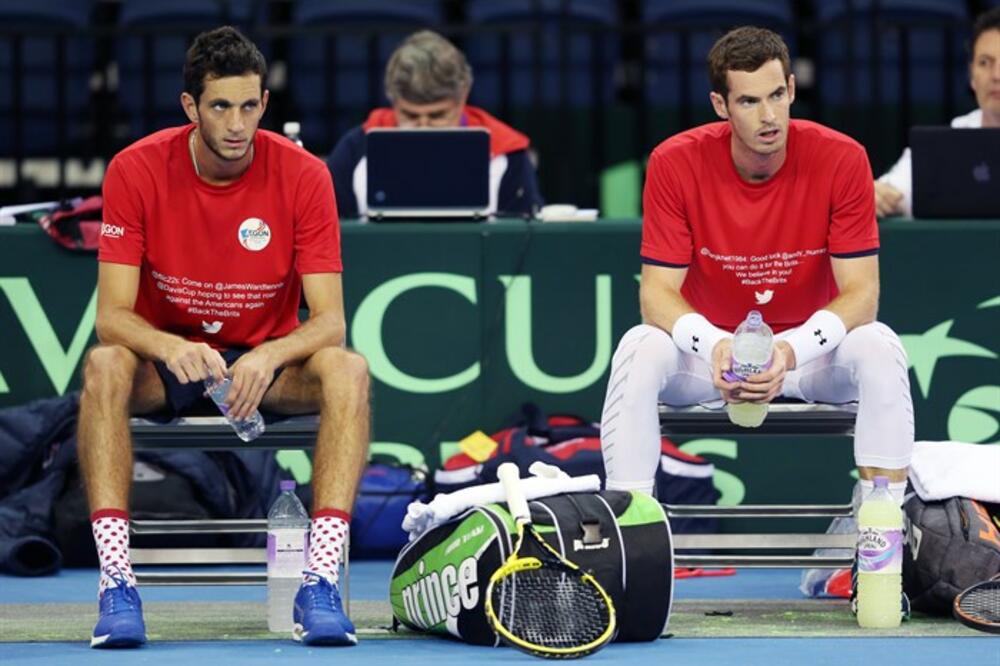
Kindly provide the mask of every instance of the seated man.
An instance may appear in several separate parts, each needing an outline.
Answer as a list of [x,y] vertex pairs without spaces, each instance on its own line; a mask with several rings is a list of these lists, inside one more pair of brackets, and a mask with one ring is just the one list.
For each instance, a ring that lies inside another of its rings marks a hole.
[[[951,128],[962,128],[1000,127],[1000,7],[996,7],[979,16],[973,25],[970,53],[969,71],[970,85],[976,97],[978,108],[966,114],[952,119]],[[898,215],[912,217],[913,196],[911,154],[910,149],[906,148],[899,159],[888,172],[875,181],[876,210],[880,217]]]
[[[191,124],[156,132],[118,153],[108,167],[103,186],[105,218],[100,238],[96,329],[100,343],[86,354],[79,414],[78,448],[100,563],[99,618],[91,640],[92,647],[131,647],[145,643],[145,627],[130,560],[128,502],[133,467],[128,415],[162,411],[177,414],[204,400],[204,381],[230,376],[229,415],[241,421],[260,406],[281,414],[320,412],[313,471],[314,500],[307,565],[294,607],[295,638],[309,644],[355,644],[355,630],[342,608],[337,585],[339,566],[358,482],[367,456],[369,421],[367,365],[361,356],[346,350],[338,221],[331,179],[323,163],[281,136],[257,128],[268,102],[265,60],[253,44],[233,28],[225,27],[198,35],[186,56],[181,104]],[[309,321],[299,324],[298,306],[301,292],[309,305]]]
[[[787,48],[777,33],[743,26],[719,38],[708,55],[713,110],[723,120],[683,132],[662,142],[651,154],[643,197],[640,298],[643,323],[625,333],[614,356],[602,416],[601,433],[608,488],[652,493],[660,446],[657,401],[676,406],[749,402],[768,403],[779,395],[831,404],[860,400],[853,451],[863,488],[871,490],[875,475],[889,476],[894,497],[901,505],[915,432],[905,353],[895,333],[875,319],[879,294],[878,239],[871,172],[864,148],[849,137],[812,122],[788,119],[796,91]],[[727,381],[722,374],[730,369],[734,328],[755,308],[774,329],[777,337],[770,367],[741,381]]]
[[484,127],[490,131],[489,214],[530,217],[542,204],[534,167],[528,154],[529,138],[482,110],[466,104],[472,84],[472,70],[461,51],[443,37],[431,31],[421,31],[410,36],[394,51],[387,65],[385,76],[385,93],[393,106],[373,110],[364,124],[351,130],[340,139],[327,160],[335,185],[340,216],[346,218],[362,217],[367,213],[367,175],[364,133],[373,128],[401,127],[408,128]]

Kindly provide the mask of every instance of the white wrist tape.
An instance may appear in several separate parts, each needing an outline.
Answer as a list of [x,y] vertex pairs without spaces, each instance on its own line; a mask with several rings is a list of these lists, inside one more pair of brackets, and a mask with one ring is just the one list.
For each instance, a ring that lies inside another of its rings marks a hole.
[[712,352],[716,344],[722,339],[731,338],[732,334],[715,326],[702,315],[694,312],[683,315],[675,322],[671,334],[675,343],[681,351],[700,357],[708,364],[712,365]]
[[845,325],[838,315],[828,310],[818,310],[808,320],[784,339],[793,349],[796,361],[796,368],[800,368],[806,364],[834,350],[841,342],[847,333]]

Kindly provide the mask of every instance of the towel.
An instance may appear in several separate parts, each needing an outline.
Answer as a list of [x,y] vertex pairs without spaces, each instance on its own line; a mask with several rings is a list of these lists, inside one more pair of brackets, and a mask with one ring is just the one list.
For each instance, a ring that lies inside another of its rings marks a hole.
[[[449,494],[437,494],[430,503],[416,501],[410,504],[401,526],[409,535],[409,540],[414,541],[425,532],[474,506],[505,501],[506,497],[501,484],[497,482],[466,488]],[[596,475],[570,477],[557,467],[536,461],[528,470],[535,476],[522,480],[521,485],[527,499],[531,500],[565,493],[600,491],[600,478]]]
[[962,443],[953,441],[933,442],[915,442],[909,474],[909,478],[920,498],[926,501],[946,499],[952,497],[964,497],[980,501],[993,503],[1000,502],[1000,445]]

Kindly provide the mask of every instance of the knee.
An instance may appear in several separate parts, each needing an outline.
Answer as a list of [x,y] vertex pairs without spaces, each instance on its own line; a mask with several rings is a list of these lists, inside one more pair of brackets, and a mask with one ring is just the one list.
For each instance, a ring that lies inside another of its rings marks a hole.
[[906,375],[908,371],[908,359],[904,348],[899,338],[892,329],[880,322],[874,322],[856,328],[849,332],[841,344],[840,352],[848,357],[858,377],[885,377],[899,374]]
[[364,357],[357,353],[346,349],[330,347],[320,350],[313,357],[317,373],[325,390],[331,388],[336,390],[367,395],[369,388],[369,367]]
[[90,349],[86,354],[83,366],[83,389],[85,393],[113,393],[120,392],[126,395],[130,389],[138,363],[138,358],[134,352],[121,345],[99,345]]
[[676,360],[680,352],[669,334],[657,327],[645,324],[640,324],[627,331],[620,341],[613,359],[613,365],[631,364],[635,359],[641,359],[642,365],[651,368],[661,368],[671,366]]

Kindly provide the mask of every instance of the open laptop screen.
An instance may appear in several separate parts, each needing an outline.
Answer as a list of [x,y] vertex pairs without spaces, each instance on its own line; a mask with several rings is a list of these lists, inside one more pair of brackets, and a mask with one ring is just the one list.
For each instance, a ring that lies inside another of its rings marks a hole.
[[367,149],[367,203],[370,217],[463,217],[468,218],[485,216],[489,206],[489,132],[483,128],[393,129],[377,128],[366,133]]
[[910,130],[913,174],[914,217],[941,218],[1000,218],[1000,128],[962,129],[943,127],[915,127]]

